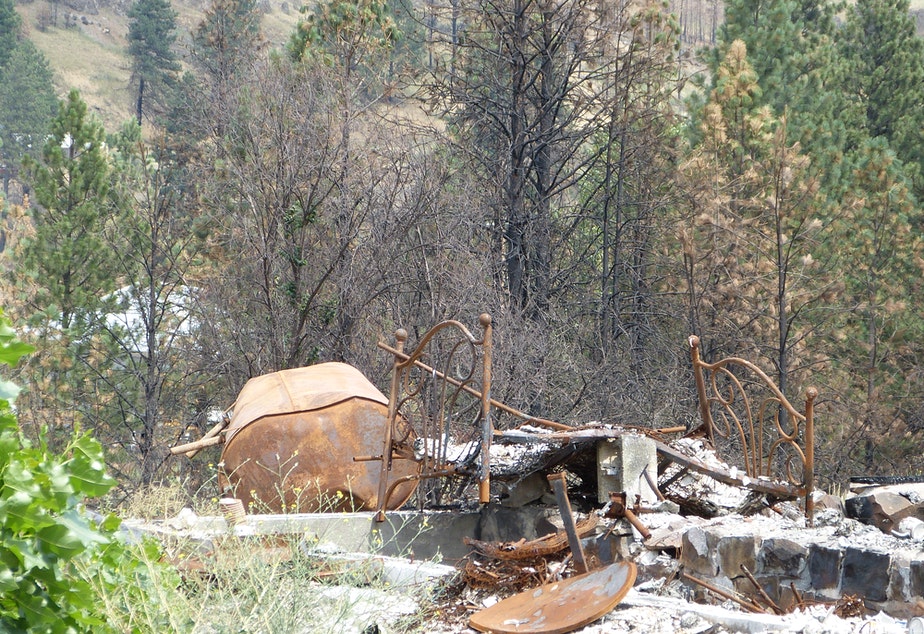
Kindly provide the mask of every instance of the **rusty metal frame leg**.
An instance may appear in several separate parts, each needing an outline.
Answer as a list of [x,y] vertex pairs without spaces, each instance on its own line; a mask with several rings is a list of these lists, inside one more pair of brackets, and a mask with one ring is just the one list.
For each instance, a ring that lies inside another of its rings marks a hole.
[[480,323],[484,332],[482,343],[482,355],[483,359],[481,404],[482,428],[481,469],[479,485],[479,503],[484,504],[490,503],[490,450],[494,432],[491,414],[491,377],[492,355],[492,320],[490,315],[486,313],[480,316]]
[[805,500],[805,516],[809,526],[814,526],[814,501],[813,497],[814,483],[814,402],[818,395],[818,390],[813,387],[808,389],[806,393],[805,416],[805,458],[804,462]]
[[[392,467],[392,446],[397,415],[397,399],[400,388],[401,374],[401,359],[396,354],[393,364],[393,371],[388,410],[388,416],[383,443],[382,457],[377,504],[376,521],[384,521],[387,498],[391,495],[388,486],[388,477]],[[401,353],[408,336],[406,330],[400,329],[395,333],[396,341],[396,349]]]
[[575,522],[566,488],[565,475],[561,472],[546,476],[556,497],[564,527],[573,556],[575,570],[580,574],[588,572],[588,568],[581,541],[578,535]]

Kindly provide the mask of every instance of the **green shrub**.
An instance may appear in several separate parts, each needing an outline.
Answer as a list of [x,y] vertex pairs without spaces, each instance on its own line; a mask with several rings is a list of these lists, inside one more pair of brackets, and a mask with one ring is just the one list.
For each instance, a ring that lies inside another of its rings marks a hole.
[[[114,537],[120,521],[113,515],[94,522],[83,510],[86,500],[102,496],[114,486],[114,480],[106,473],[102,448],[92,437],[76,430],[63,453],[50,452],[44,435],[34,444],[22,434],[11,404],[19,389],[9,381],[0,381],[0,630],[7,632],[99,632],[116,631],[106,620],[103,596],[108,590],[127,601],[147,602],[156,599],[163,588],[151,582],[151,560],[157,561],[154,544],[126,545]],[[0,310],[0,363],[13,367],[32,348],[17,339],[8,320]],[[132,625],[128,631],[141,631]],[[146,557],[139,557],[139,548]]]

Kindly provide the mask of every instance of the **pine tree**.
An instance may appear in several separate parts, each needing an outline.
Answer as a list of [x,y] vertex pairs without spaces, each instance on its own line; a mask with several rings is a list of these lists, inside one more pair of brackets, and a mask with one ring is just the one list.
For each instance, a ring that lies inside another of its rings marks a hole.
[[195,81],[200,84],[198,99],[192,99],[199,113],[207,113],[198,118],[207,125],[207,133],[222,137],[228,120],[233,116],[235,106],[232,102],[237,88],[265,45],[260,26],[260,16],[255,0],[213,0],[194,33],[192,50],[194,63],[201,72]]
[[0,0],[0,72],[4,68],[17,45],[19,37],[19,32],[21,24],[21,18],[15,9],[14,0]]
[[[871,138],[882,137],[888,141],[912,182],[914,192],[919,198],[924,196],[924,110],[921,106],[924,101],[924,41],[916,33],[915,23],[909,13],[909,0],[859,0],[849,11],[846,25],[839,35],[840,50],[850,71],[843,77],[842,88],[854,104],[865,116],[861,123]],[[863,144],[862,138],[856,147]]]
[[186,286],[186,276],[191,273],[201,241],[196,234],[190,190],[176,182],[182,173],[170,149],[150,147],[141,140],[140,127],[130,121],[115,138],[112,153],[115,177],[111,197],[119,212],[119,223],[113,223],[105,233],[106,249],[113,254],[113,267],[121,287],[113,294],[119,303],[84,346],[82,360],[94,383],[107,385],[106,396],[93,398],[88,416],[98,437],[107,439],[109,445],[132,446],[132,451],[120,461],[124,481],[149,486],[169,457],[165,447],[175,443],[182,430],[179,424],[196,410],[193,403],[199,383],[193,375],[190,351],[185,348],[191,330],[192,290]]
[[105,245],[102,235],[110,216],[107,196],[110,185],[110,171],[101,124],[87,114],[87,106],[76,90],[71,92],[51,124],[51,133],[44,145],[40,162],[29,158],[24,163],[27,179],[33,186],[35,204],[32,210],[36,234],[24,243],[23,265],[26,272],[37,284],[39,291],[35,300],[38,307],[55,308],[57,321],[64,330],[75,325],[81,317],[92,313],[104,294],[114,288],[115,282],[112,266],[113,254]]
[[213,0],[195,31],[193,38],[195,60],[202,69],[216,84],[224,85],[232,81],[240,72],[242,66],[249,62],[264,45],[260,24],[261,16],[257,9],[256,0]]
[[40,153],[43,140],[58,106],[52,82],[52,74],[44,55],[28,40],[23,40],[13,51],[8,63],[0,72],[0,138],[3,157],[15,161],[28,152],[36,156]]
[[137,86],[136,99],[136,116],[140,125],[145,111],[145,102],[154,102],[162,111],[167,108],[170,97],[169,93],[180,67],[172,48],[176,40],[176,21],[177,13],[172,9],[169,0],[138,0],[128,14],[130,20],[128,36],[129,54],[132,59],[133,76]]
[[790,136],[801,144],[802,152],[812,158],[811,170],[835,197],[844,189],[843,181],[848,172],[844,156],[850,130],[860,118],[860,112],[851,109],[836,85],[845,67],[833,43],[836,6],[823,0],[784,0],[769,3],[762,0],[732,0],[726,4],[726,20],[719,31],[719,43],[709,59],[713,78],[732,42],[741,40],[747,48],[749,62],[757,76],[760,89],[758,104],[769,106],[774,116],[779,117],[786,113]]
[[919,230],[923,215],[911,192],[902,169],[884,138],[878,137],[861,149],[851,191],[846,199],[844,231],[836,240],[842,252],[847,312],[840,334],[849,348],[840,351],[838,369],[846,374],[849,387],[845,391],[856,405],[853,410],[860,443],[856,453],[865,470],[872,473],[886,459],[918,461],[920,445],[915,445],[911,456],[899,456],[899,442],[888,442],[904,436],[906,422],[918,418],[917,405],[924,394],[917,367],[924,350],[921,343],[924,332],[924,323],[918,310],[922,302],[920,279],[924,278],[924,261],[920,256],[924,246]]
[[682,240],[694,332],[707,333],[705,339],[725,353],[764,357],[775,369],[777,383],[784,392],[801,367],[813,360],[804,346],[807,334],[824,323],[818,315],[834,298],[834,286],[821,263],[820,246],[830,231],[816,179],[811,176],[808,159],[790,138],[786,117],[773,117],[768,106],[758,106],[757,78],[749,64],[745,44],[739,40],[733,43],[718,73],[719,79],[703,111],[701,138],[684,167],[693,191],[694,211]]

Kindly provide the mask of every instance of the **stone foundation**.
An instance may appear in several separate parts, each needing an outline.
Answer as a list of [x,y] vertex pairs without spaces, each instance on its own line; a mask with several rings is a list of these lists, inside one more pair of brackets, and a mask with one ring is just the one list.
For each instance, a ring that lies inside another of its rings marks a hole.
[[806,600],[834,601],[846,595],[859,596],[870,610],[880,610],[900,618],[924,614],[924,550],[921,543],[891,537],[878,530],[848,519],[837,519],[832,526],[809,528],[769,518],[725,517],[688,528],[682,534],[679,561],[686,573],[720,587],[754,597],[758,594],[742,569],[742,565],[748,569],[771,599],[785,609],[795,601],[793,589]]

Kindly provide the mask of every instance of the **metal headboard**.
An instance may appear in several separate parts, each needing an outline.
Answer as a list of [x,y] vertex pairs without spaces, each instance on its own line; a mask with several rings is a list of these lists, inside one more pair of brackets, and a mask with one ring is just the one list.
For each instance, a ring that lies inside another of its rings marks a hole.
[[[425,481],[429,485],[417,491],[420,504],[439,505],[459,496],[466,483],[477,480],[480,504],[490,501],[490,448],[493,432],[491,412],[491,316],[483,313],[479,319],[483,335],[478,339],[460,322],[453,320],[442,321],[424,334],[411,352],[404,352],[409,333],[402,329],[396,330],[394,347],[380,341],[379,347],[391,353],[394,357],[387,426],[383,446],[377,518],[381,522],[391,494],[399,484],[412,480]],[[420,467],[418,474],[397,478],[391,477],[392,465],[395,459],[416,460]],[[454,490],[448,490],[451,482],[463,483]]]
[[807,388],[804,411],[798,411],[782,393],[774,381],[753,363],[738,357],[728,357],[712,363],[704,362],[699,355],[699,337],[691,336],[689,340],[701,415],[707,435],[718,453],[721,445],[739,449],[743,458],[743,466],[749,478],[771,477],[792,484],[805,499],[805,515],[811,521],[813,515],[814,463],[814,402],[818,395],[817,388]]

